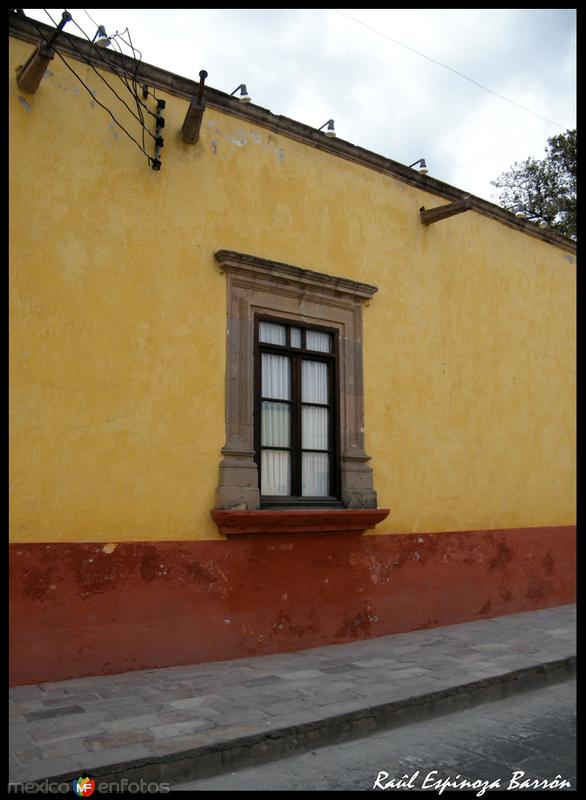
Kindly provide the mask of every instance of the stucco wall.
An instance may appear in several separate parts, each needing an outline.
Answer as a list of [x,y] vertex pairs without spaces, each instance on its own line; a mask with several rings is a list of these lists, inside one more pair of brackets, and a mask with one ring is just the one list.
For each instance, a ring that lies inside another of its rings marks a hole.
[[119,544],[79,543],[13,545],[11,549],[11,683],[26,683],[265,654],[396,633],[570,603],[575,599],[575,531],[571,528],[531,528],[520,531],[484,531],[361,537],[342,535],[272,536],[228,542],[140,542]]
[[[8,82],[10,146],[10,505],[11,681],[21,683],[274,652],[572,602],[575,591],[575,258],[567,248],[473,210],[424,227],[418,210],[447,203],[444,197],[331,152],[208,105],[197,146],[187,145],[179,136],[189,101],[177,94],[157,91],[166,101],[162,170],[151,170],[144,155],[95,101],[103,102],[140,143],[139,125],[88,65],[66,57],[95,95],[91,96],[56,56],[34,96],[20,93],[13,70],[31,54],[34,44],[10,37]],[[216,250],[234,251],[375,285],[379,290],[363,309],[365,438],[380,508],[392,509],[385,521],[363,537],[334,534],[272,535],[225,541],[211,519],[225,432],[226,280],[214,258]],[[103,73],[120,94],[126,92],[118,77]]]
[[[56,57],[36,94],[23,96],[16,86],[13,69],[27,57],[33,45],[11,38],[9,80],[10,129],[11,453],[12,541],[106,541],[219,539],[210,517],[224,436],[225,279],[212,258],[216,249],[231,249],[377,285],[380,290],[364,311],[366,439],[380,505],[393,509],[377,533],[483,529],[572,524],[574,520],[574,416],[575,258],[559,247],[521,233],[478,213],[468,212],[426,227],[419,222],[419,209],[446,202],[417,188],[208,107],[197,146],[186,145],[179,136],[188,102],[159,92],[167,100],[161,172],[152,172],[142,154]],[[138,140],[138,126],[89,66],[72,61],[80,76]]]

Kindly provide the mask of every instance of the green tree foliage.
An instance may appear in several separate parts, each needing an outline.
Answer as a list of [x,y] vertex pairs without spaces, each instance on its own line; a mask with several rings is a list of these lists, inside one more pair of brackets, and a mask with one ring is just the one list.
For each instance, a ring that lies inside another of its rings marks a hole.
[[548,138],[545,158],[539,160],[531,157],[522,163],[516,162],[510,170],[501,174],[497,179],[491,182],[499,191],[499,201],[502,206],[511,210],[522,210],[529,220],[539,218],[545,220],[550,228],[576,241],[576,129]]

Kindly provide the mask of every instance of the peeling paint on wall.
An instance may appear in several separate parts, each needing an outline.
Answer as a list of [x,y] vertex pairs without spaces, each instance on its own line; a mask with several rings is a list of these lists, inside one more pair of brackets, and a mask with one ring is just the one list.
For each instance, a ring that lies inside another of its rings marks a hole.
[[[10,546],[11,658],[19,682],[62,678],[263,654],[394,633],[572,602],[575,595],[575,527],[502,531],[365,537],[357,540],[328,536],[299,537],[294,550],[281,549],[263,538],[244,542],[166,542],[28,545]],[[473,558],[464,570],[462,562],[476,551],[484,551],[485,558]]]
[[56,78],[54,78],[54,83],[57,88],[62,89],[66,92],[71,92],[72,94],[79,95],[81,91],[77,84],[69,84],[63,83]]

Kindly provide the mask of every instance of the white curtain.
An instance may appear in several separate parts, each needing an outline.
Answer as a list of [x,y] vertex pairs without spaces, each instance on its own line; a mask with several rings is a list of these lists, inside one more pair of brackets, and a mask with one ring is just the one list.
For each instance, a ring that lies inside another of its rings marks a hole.
[[290,447],[290,408],[289,404],[283,403],[262,401],[261,424],[261,445],[264,447]]
[[[302,457],[302,496],[322,497],[329,495],[329,457],[328,453],[303,452]],[[316,406],[303,405],[302,410],[302,449],[307,450],[316,449],[323,450],[328,448],[328,408]],[[315,403],[324,405],[328,403],[328,369],[326,364],[322,362],[302,360],[302,403]],[[318,350],[314,341],[310,346],[308,330],[307,346]]]
[[329,457],[327,453],[310,453],[304,452],[302,455],[302,495],[306,496],[323,497],[329,495]]
[[328,396],[327,364],[321,362],[302,360],[302,402],[309,403],[328,404]]
[[291,347],[301,348],[301,329],[293,327],[290,330],[290,341]]
[[282,345],[286,345],[286,330],[285,326],[273,323],[263,322],[259,322],[259,340],[266,343]]
[[[290,453],[286,451],[270,450],[261,450],[261,493],[265,495],[291,495],[290,477]],[[263,401],[261,413],[261,443],[263,447],[290,447],[290,404],[284,403]],[[281,400],[290,400],[290,359],[284,356],[262,353],[262,396]],[[272,328],[284,327],[272,325]]]
[[[291,399],[291,360],[286,356],[262,353],[262,393],[263,399],[261,413],[261,494],[266,495],[291,495],[291,457],[289,451],[265,448],[291,447],[291,409],[289,403],[277,402]],[[301,360],[301,416],[302,454],[302,496],[323,497],[329,495],[329,453],[307,451],[328,450],[328,366],[324,362]],[[274,344],[280,334],[273,330],[285,327],[261,322],[270,328],[262,332],[264,336],[271,336]]]
[[264,495],[291,495],[290,482],[290,454],[288,451],[268,450],[263,450],[261,454],[261,493]]
[[320,332],[307,330],[306,333],[306,347],[311,350],[323,352],[330,352],[330,334]]
[[328,450],[328,408],[310,406],[302,406],[302,448],[308,450]]
[[262,396],[268,398],[290,400],[290,359],[284,356],[262,353]]

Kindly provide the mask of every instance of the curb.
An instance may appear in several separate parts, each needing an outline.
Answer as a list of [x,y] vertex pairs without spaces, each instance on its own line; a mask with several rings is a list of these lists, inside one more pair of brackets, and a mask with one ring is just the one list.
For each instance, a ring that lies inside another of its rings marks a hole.
[[[576,676],[576,655],[516,670],[492,677],[396,701],[372,705],[348,712],[296,725],[256,733],[161,756],[154,755],[91,768],[91,760],[84,769],[84,774],[89,774],[96,780],[115,783],[124,778],[127,782],[180,783],[220,774],[224,771],[253,766],[304,752],[322,746],[341,743],[380,731],[415,723],[503,699],[516,694],[563,682]],[[35,784],[45,780],[56,783],[69,782],[80,777],[79,769],[35,779]]]

